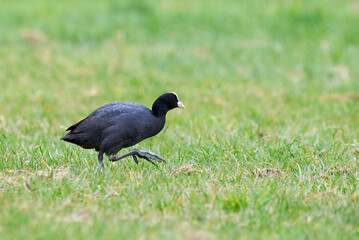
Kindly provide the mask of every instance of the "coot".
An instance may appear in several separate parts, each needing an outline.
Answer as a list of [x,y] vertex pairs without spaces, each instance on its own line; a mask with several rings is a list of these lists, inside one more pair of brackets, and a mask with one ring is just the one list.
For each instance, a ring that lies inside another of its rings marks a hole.
[[165,118],[168,111],[176,107],[185,108],[185,106],[180,102],[176,93],[172,92],[161,95],[156,99],[152,106],[152,110],[138,103],[124,102],[115,102],[107,104],[93,111],[88,117],[69,127],[66,131],[70,131],[60,139],[75,144],[85,149],[95,149],[98,153],[98,159],[101,167],[104,168],[103,159],[103,153],[107,155],[110,161],[117,161],[128,156],[132,156],[134,161],[138,163],[137,157],[145,159],[154,165],[153,160],[159,162],[166,162],[163,158],[151,152],[137,149],[132,150],[119,156],[115,156],[122,148],[126,148],[134,145],[142,141],[159,133],[163,128],[165,124]]

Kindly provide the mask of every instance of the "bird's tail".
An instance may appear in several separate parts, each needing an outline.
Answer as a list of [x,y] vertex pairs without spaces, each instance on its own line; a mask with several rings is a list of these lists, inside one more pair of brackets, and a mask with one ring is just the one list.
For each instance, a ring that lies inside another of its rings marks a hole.
[[61,140],[69,142],[74,143],[75,138],[74,137],[71,133],[70,131],[69,133],[68,133],[64,136],[61,138],[59,139]]

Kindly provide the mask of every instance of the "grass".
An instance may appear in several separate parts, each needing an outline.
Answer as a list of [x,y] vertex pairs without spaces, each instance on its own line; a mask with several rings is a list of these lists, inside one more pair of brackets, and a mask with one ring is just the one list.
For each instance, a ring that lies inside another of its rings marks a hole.
[[[356,239],[359,235],[359,174],[358,170],[359,144],[359,29],[359,5],[355,0],[335,1],[233,1],[229,0],[215,1],[66,1],[56,2],[41,0],[14,1],[3,0],[0,9],[0,157],[0,239],[122,239],[309,239]],[[174,110],[168,114],[166,128],[157,136],[140,143],[137,147],[158,153],[168,160],[167,164],[153,166],[144,161],[137,165],[130,159],[115,163],[105,162],[107,170],[99,172],[96,153],[57,140],[65,134],[65,128],[84,117],[97,107],[112,101],[133,101],[149,106],[161,93],[175,91],[187,107],[186,111]]]

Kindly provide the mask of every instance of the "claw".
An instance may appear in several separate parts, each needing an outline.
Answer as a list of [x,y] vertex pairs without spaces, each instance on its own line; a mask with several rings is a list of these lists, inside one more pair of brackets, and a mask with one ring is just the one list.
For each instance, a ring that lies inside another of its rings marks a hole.
[[158,162],[166,162],[165,159],[164,159],[160,156],[152,152],[148,151],[144,151],[147,156],[154,160]]
[[146,154],[146,158],[148,158],[154,160],[158,162],[162,162],[160,160],[153,156],[147,155]]
[[148,161],[154,165],[156,165],[151,159],[146,156],[143,157],[143,158]]
[[136,156],[137,155],[132,155],[133,159],[137,165],[138,164],[139,164],[138,160]]

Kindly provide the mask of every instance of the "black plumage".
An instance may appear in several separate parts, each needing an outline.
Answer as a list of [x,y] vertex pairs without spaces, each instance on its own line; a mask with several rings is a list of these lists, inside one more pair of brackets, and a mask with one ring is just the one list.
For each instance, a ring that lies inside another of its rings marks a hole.
[[116,161],[128,156],[133,156],[134,161],[138,164],[137,157],[143,158],[154,164],[153,160],[161,162],[166,160],[157,155],[148,151],[134,149],[122,155],[115,157],[114,155],[118,153],[122,148],[126,148],[134,145],[142,141],[159,133],[163,128],[165,124],[165,118],[168,111],[176,107],[185,108],[178,98],[175,92],[162,94],[152,105],[152,110],[138,103],[122,102],[116,102],[110,103],[99,108],[92,112],[89,116],[68,128],[67,131],[69,131],[61,140],[73,143],[86,149],[94,149],[99,152],[98,157],[99,163],[103,168],[103,154],[107,155],[110,161]]

